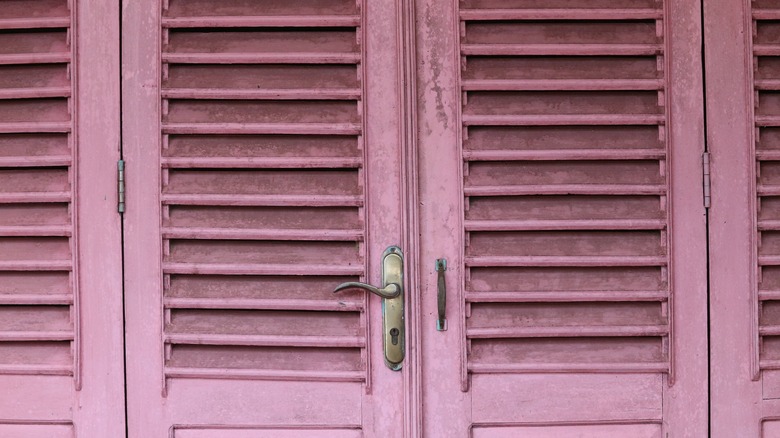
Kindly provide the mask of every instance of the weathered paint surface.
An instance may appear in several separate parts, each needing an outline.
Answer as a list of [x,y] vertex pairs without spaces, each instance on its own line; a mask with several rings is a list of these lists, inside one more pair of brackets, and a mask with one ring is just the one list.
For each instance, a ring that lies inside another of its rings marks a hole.
[[[16,0],[0,4],[0,436],[27,437],[120,436],[124,434],[124,387],[121,288],[121,234],[116,208],[114,164],[119,156],[119,117],[118,8],[106,2],[84,4],[61,0],[36,1]],[[84,25],[104,21],[105,26]]]

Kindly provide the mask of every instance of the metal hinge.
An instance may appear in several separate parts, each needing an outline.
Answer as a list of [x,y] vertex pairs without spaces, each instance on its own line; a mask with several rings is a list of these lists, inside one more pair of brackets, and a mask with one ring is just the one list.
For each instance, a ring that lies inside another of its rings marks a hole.
[[124,160],[119,159],[118,164],[117,163],[118,169],[118,211],[120,214],[125,212],[125,166]]
[[710,208],[711,202],[711,184],[710,157],[710,153],[706,152],[703,155],[703,199],[705,208]]

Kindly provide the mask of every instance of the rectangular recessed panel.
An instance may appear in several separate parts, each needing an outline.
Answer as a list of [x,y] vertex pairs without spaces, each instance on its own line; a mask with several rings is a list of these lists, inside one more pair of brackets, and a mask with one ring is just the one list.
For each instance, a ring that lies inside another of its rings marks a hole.
[[11,437],[38,438],[74,438],[74,430],[72,425],[58,424],[4,424],[0,423],[0,436]]
[[584,421],[589,422],[621,420],[660,420],[662,412],[662,376],[629,374],[621,375],[578,375],[574,374],[548,375],[497,375],[479,375],[473,377],[473,419],[474,423],[491,422],[565,422]]
[[473,438],[506,438],[522,436],[528,438],[622,438],[626,437],[641,438],[662,438],[662,428],[660,424],[589,424],[572,426],[566,425],[530,426],[519,425],[515,426],[491,427],[474,427],[473,432]]
[[363,436],[362,432],[359,428],[352,429],[321,427],[314,426],[310,427],[303,426],[297,427],[270,427],[264,428],[261,426],[255,427],[237,428],[215,427],[211,428],[207,426],[189,429],[190,428],[175,428],[174,438],[204,438],[213,437],[217,435],[226,438],[292,438],[304,436],[314,438],[359,438]]

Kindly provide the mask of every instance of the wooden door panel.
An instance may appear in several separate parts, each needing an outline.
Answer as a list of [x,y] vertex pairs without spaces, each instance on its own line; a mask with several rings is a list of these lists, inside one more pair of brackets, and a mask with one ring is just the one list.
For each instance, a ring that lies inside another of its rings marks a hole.
[[[437,388],[425,393],[426,400],[438,400],[443,392],[454,401],[446,407],[426,401],[428,417],[443,418],[456,409],[466,417],[443,425],[437,420],[426,423],[426,432],[434,436],[463,436],[470,427],[474,436],[493,433],[606,434],[698,436],[706,431],[706,348],[704,208],[697,178],[703,149],[696,39],[699,9],[696,1],[670,5],[659,1],[609,3],[569,2],[556,6],[547,2],[463,1],[451,5],[425,1],[418,9],[423,22],[420,111],[423,190],[421,216],[428,222],[422,259],[448,258],[453,271],[448,272],[448,331],[439,333],[432,322],[423,325],[426,356],[436,358],[427,375]],[[443,231],[459,238],[447,243],[436,229],[445,206],[460,205],[461,218],[447,218]],[[688,400],[693,417],[680,418],[672,407],[677,396]],[[424,292],[427,314],[436,314],[435,281]],[[432,167],[446,159],[449,167]],[[449,32],[447,39],[430,36]]]
[[[59,0],[39,1],[16,0],[3,3],[0,13],[0,221],[0,411],[0,436],[48,436],[61,437],[114,436],[124,433],[120,223],[116,210],[115,165],[119,155],[118,100],[118,67],[118,27],[110,21],[119,15],[114,5]],[[105,27],[93,28],[82,25],[98,17],[109,22]]]
[[161,436],[170,429],[175,436],[236,436],[310,433],[325,436],[353,436],[361,431],[399,430],[401,375],[383,367],[380,306],[367,296],[355,292],[333,295],[334,286],[351,280],[379,284],[379,257],[387,246],[400,242],[399,169],[396,104],[399,95],[395,75],[398,46],[379,41],[395,35],[393,4],[380,2],[369,11],[360,1],[273,2],[152,0],[128,3],[125,17],[125,153],[128,169],[128,211],[126,219],[128,350],[132,360],[128,371],[130,436]]

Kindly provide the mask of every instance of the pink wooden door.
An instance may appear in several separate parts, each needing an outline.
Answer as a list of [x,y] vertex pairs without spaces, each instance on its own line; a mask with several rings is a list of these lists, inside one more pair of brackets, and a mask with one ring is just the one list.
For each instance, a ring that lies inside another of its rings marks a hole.
[[779,54],[780,41],[778,37],[780,2],[763,0],[748,2],[705,1],[705,25],[708,142],[712,157],[713,195],[709,219],[710,258],[711,372],[712,437],[748,436],[780,437],[780,347],[779,340],[780,266],[778,242],[779,196],[778,162],[780,113],[778,104]]
[[[434,437],[705,437],[708,429],[706,227],[701,185],[703,136],[700,3],[696,1],[614,0],[473,0],[449,1],[417,1],[419,121],[422,312],[421,331],[423,435]],[[436,329],[438,283],[433,260],[447,258],[447,332]]]
[[124,435],[124,408],[120,220],[116,208],[116,162],[119,156],[119,110],[118,7],[111,2],[52,0],[11,0],[0,3],[0,437],[116,437]]
[[381,304],[378,298],[357,293],[333,294],[334,286],[347,281],[380,282],[381,255],[389,245],[405,246],[401,181],[405,137],[400,113],[405,101],[400,87],[402,46],[395,2],[340,0],[273,0],[258,2],[239,0],[128,0],[123,3],[123,143],[127,185],[124,244],[129,437],[355,437],[375,431],[384,437],[404,436],[403,397],[410,384],[405,374],[388,369],[383,362]]

